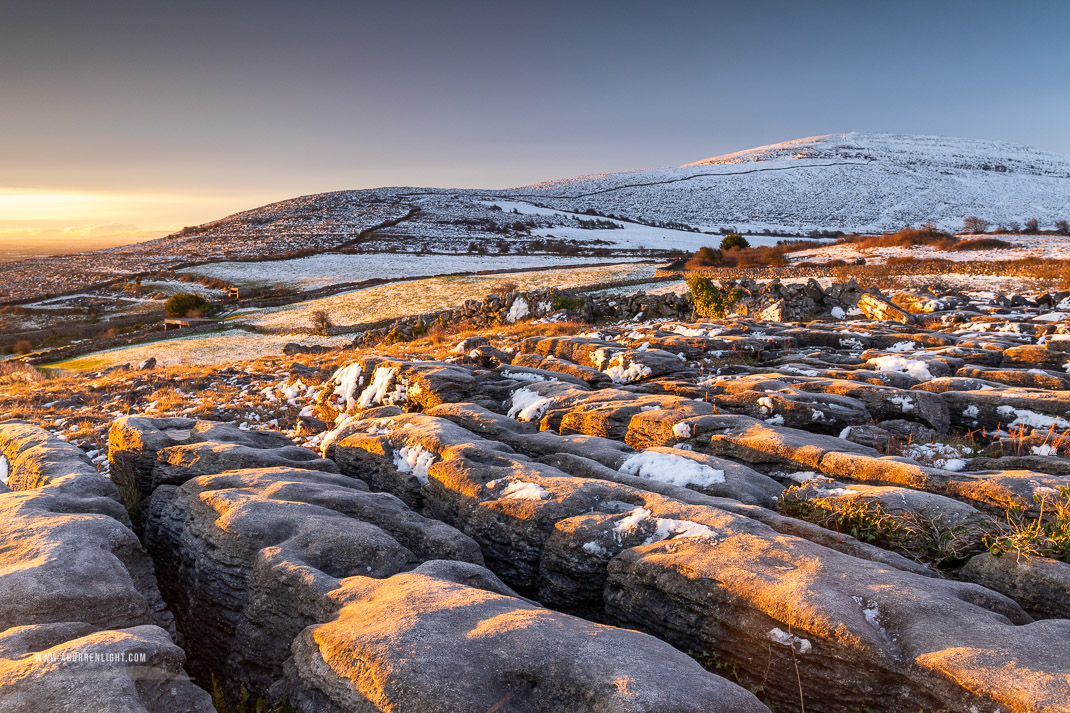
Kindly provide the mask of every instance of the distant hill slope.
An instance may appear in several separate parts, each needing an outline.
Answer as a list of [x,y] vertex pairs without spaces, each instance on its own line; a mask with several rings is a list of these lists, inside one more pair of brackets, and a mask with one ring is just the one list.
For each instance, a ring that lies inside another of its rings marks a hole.
[[506,190],[387,188],[308,195],[248,210],[158,240],[91,253],[0,263],[0,302],[68,292],[135,273],[164,270],[191,262],[262,259],[346,248],[361,252],[403,251],[573,254],[577,251],[613,254],[641,248],[694,250],[717,241],[708,235],[732,227],[751,234],[804,235],[814,230],[878,233],[929,220],[946,229],[960,229],[964,217],[975,215],[1005,226],[1036,217],[1043,228],[1070,217],[1070,157],[1003,142],[901,135],[848,133],[806,138],[715,157],[679,167],[577,177]]
[[1070,219],[1070,156],[1048,153],[1029,147],[1005,142],[891,134],[846,133],[806,138],[706,159],[680,167],[588,176],[544,183],[508,192],[547,205],[583,210],[589,208],[650,220],[675,220],[702,228],[735,225],[746,230],[774,229],[804,231],[814,228],[876,233],[930,220],[944,228],[959,229],[965,216],[976,215],[1000,225],[1035,217],[1048,226],[1058,219]]

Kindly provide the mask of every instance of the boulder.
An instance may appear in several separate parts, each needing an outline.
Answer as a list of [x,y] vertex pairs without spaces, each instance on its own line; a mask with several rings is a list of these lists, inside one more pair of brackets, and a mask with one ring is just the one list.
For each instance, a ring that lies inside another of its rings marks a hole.
[[1017,601],[1031,614],[1039,618],[1070,619],[1070,563],[1044,557],[1017,555],[1013,552],[998,556],[985,552],[970,559],[960,573],[963,578],[1012,597]]
[[321,597],[334,586],[333,580],[349,576],[385,577],[411,568],[428,559],[451,558],[478,563],[483,559],[473,541],[445,524],[421,517],[388,493],[370,493],[362,482],[340,475],[286,468],[235,470],[194,478],[179,486],[160,485],[149,500],[145,544],[161,567],[160,586],[172,608],[191,655],[191,669],[200,677],[216,676],[234,689],[241,682],[257,693],[266,692],[281,675],[291,641],[320,615]]
[[[116,419],[109,432],[109,457],[112,479],[121,484],[130,484],[138,491],[133,500],[147,499],[159,484],[180,484],[193,477],[232,469],[266,467],[292,467],[337,473],[337,467],[333,462],[319,458],[313,451],[295,446],[284,434],[273,431],[246,430],[226,423],[180,418],[150,418],[139,416],[127,416]],[[124,496],[129,505],[132,497]]]
[[510,594],[501,584],[487,586],[485,575],[473,586],[435,562],[387,579],[352,577],[329,595],[339,608],[333,620],[305,629],[295,641],[283,692],[302,709],[320,711],[400,710],[422,712],[484,713],[490,709],[556,712],[581,710],[632,713],[742,713],[768,711],[750,692],[702,669],[693,659],[652,637],[631,631],[596,624],[542,608]]
[[185,655],[173,642],[174,622],[161,597],[154,574],[154,566],[131,528],[114,483],[100,475],[81,451],[38,428],[17,422],[0,423],[0,454],[11,490],[0,495],[0,708],[15,711],[59,710],[88,713],[98,711],[105,700],[109,710],[206,712],[213,711],[209,695],[191,683],[183,670]]
[[880,296],[868,293],[861,293],[857,306],[863,313],[867,317],[874,320],[893,321],[909,324],[914,324],[915,318],[912,314],[890,301]]

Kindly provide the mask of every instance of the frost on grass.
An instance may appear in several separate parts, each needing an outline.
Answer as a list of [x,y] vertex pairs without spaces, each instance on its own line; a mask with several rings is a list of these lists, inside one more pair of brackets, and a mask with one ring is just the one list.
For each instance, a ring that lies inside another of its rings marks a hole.
[[924,361],[907,359],[897,355],[889,355],[869,359],[868,363],[873,365],[880,371],[902,373],[921,381],[930,381],[933,377]]
[[402,473],[412,473],[420,483],[425,484],[429,482],[428,468],[435,460],[435,454],[427,450],[418,444],[405,446],[394,452],[393,459],[396,469]]
[[512,403],[507,415],[520,421],[535,421],[539,420],[552,403],[552,399],[540,395],[526,388],[520,388],[513,392]]

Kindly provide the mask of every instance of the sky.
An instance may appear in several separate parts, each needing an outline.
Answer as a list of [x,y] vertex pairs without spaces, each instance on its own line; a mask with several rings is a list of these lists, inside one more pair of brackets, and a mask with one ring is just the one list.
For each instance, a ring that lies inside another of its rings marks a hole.
[[498,188],[591,173],[673,165],[798,137],[847,131],[883,131],[1008,140],[1070,155],[1070,1],[960,2],[714,2],[560,2],[274,1],[111,1],[77,2],[0,0],[0,248],[80,250],[153,237],[277,200],[326,191],[396,185]]

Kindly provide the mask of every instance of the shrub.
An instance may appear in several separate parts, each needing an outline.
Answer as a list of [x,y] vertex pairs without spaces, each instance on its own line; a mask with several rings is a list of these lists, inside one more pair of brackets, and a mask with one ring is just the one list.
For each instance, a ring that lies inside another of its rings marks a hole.
[[704,275],[693,273],[686,278],[687,285],[690,290],[691,300],[695,312],[704,317],[722,319],[726,317],[730,308],[742,298],[742,291],[738,288],[727,290],[716,286],[709,278]]
[[1037,218],[1030,218],[1025,221],[1023,232],[1027,234],[1037,234],[1039,231],[1039,222]]
[[191,293],[177,293],[169,298],[165,304],[165,312],[168,317],[173,318],[198,317],[208,313],[212,307],[202,296]]
[[969,216],[963,220],[963,232],[970,233],[983,233],[987,232],[990,226],[989,221],[976,216]]
[[998,238],[977,238],[961,240],[957,243],[949,248],[950,251],[987,250],[1002,249],[1015,247],[1012,244]]
[[555,311],[564,309],[574,312],[578,312],[583,309],[584,303],[583,298],[577,296],[564,294],[557,294],[552,298],[551,303],[552,307]]
[[1054,226],[1056,232],[1062,235],[1066,235],[1070,236],[1070,222],[1064,219],[1060,219],[1055,221]]
[[1027,517],[1021,505],[1014,503],[1007,510],[1007,522],[1004,532],[986,536],[984,544],[992,554],[999,556],[1009,553],[1019,555],[1047,557],[1070,562],[1070,487],[1063,486],[1057,494],[1034,494],[1033,499],[1040,508],[1036,519]]
[[875,236],[849,236],[845,238],[845,242],[854,244],[863,250],[890,247],[911,247],[921,245],[929,245],[939,249],[948,249],[956,242],[948,233],[939,230],[930,223],[926,223],[922,227],[917,229],[907,226],[894,233]]
[[314,330],[321,335],[326,336],[330,334],[330,329],[334,326],[331,319],[330,315],[326,309],[316,309],[311,314],[311,320]]
[[756,248],[746,248],[733,250],[731,254],[736,258],[736,266],[741,268],[750,267],[773,266],[773,267],[786,266],[788,262],[783,250],[778,247],[761,246]]
[[794,494],[803,488],[796,486],[785,491],[778,503],[778,509],[788,515],[848,534],[859,540],[901,553],[918,561],[924,561],[938,567],[956,566],[971,556],[984,550],[983,534],[975,527],[945,523],[939,518],[927,518],[915,512],[896,512],[887,510],[881,503],[869,501],[836,503],[827,498],[800,499]]
[[14,346],[14,352],[19,355],[27,355],[33,351],[33,345],[28,339],[23,339],[16,342]]
[[0,384],[33,383],[38,383],[46,380],[48,376],[31,365],[18,361],[4,361],[0,363]]
[[722,259],[722,252],[711,247],[703,247],[694,253],[694,259],[696,260],[714,263],[719,263]]
[[720,247],[721,251],[726,251],[734,249],[745,248],[749,248],[750,246],[747,240],[742,235],[733,232],[728,234],[722,239]]

